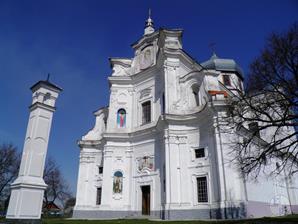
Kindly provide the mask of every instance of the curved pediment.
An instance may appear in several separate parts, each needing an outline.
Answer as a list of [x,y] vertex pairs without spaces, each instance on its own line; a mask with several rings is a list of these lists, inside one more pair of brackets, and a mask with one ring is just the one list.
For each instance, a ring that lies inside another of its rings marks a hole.
[[123,58],[110,58],[110,63],[113,71],[112,76],[126,76],[130,75],[130,70],[132,61],[131,59]]

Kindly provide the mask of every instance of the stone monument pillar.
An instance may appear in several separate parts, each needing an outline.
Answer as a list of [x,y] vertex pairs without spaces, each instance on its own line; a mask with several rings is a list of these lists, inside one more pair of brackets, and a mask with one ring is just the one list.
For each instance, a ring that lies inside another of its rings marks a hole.
[[53,84],[47,80],[45,81],[39,81],[31,87],[33,94],[32,98],[33,98],[31,106],[29,107],[30,113],[25,140],[24,145],[19,173],[17,178],[11,185],[11,195],[6,218],[11,221],[19,223],[38,223],[40,219],[43,201],[44,191],[47,186],[43,179],[44,168],[50,132],[53,114],[55,110],[55,102],[62,89]]

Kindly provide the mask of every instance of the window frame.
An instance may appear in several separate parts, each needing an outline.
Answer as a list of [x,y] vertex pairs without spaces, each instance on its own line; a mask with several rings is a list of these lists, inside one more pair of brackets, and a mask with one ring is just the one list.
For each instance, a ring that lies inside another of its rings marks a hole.
[[98,166],[98,173],[99,175],[103,174],[103,166]]
[[[141,110],[142,120],[141,125],[145,125],[151,123],[152,121],[152,104],[151,100],[145,100],[147,101],[141,102]],[[146,111],[144,111],[145,106],[143,105],[148,104],[147,107],[148,107],[149,105],[149,109],[147,108],[146,107]],[[149,114],[149,119],[145,116]]]
[[[196,198],[197,200],[196,200],[198,204],[207,203],[209,203],[210,199],[209,194],[209,189],[208,178],[205,174],[204,176],[196,176],[196,192],[197,198]],[[199,196],[199,179],[203,179],[201,178],[205,178],[205,184],[204,189],[201,190],[204,191],[204,190],[206,191],[202,193],[204,194],[205,192],[205,195],[201,197],[204,197],[208,200],[204,201],[206,200],[199,200],[200,199]]]
[[[117,111],[116,117],[117,115],[116,119],[117,127],[120,128],[126,128],[126,126],[127,120],[126,122],[127,117],[127,113],[125,108],[119,108]],[[121,111],[124,111],[124,115],[125,115],[124,119],[124,123],[122,127],[120,124],[120,122],[118,123],[119,118],[120,120],[120,115],[119,115]]]
[[[231,86],[231,78],[229,74],[223,74],[222,77],[223,84],[226,86]],[[229,78],[227,80],[224,78]]]
[[[206,151],[204,147],[197,147],[199,148],[195,148],[194,151],[195,155],[195,159],[201,159],[206,157]],[[203,156],[197,157],[197,151],[199,150],[203,150]]]
[[101,205],[102,195],[102,187],[97,187],[96,192],[96,205]]

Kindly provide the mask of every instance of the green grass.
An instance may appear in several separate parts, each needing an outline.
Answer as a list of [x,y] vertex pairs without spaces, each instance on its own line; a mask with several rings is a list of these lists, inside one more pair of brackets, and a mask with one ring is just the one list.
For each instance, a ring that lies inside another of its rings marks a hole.
[[81,220],[61,219],[43,219],[43,224],[80,224],[84,223],[89,224],[157,224],[161,223],[180,224],[184,223],[187,224],[238,224],[250,224],[277,223],[298,223],[298,215],[289,215],[291,216],[277,217],[271,218],[267,217],[258,219],[238,220],[230,220],[208,221],[156,221],[152,221],[144,219],[132,219],[110,220]]
[[[77,220],[57,218],[51,218],[43,219],[42,222],[44,224],[162,224],[160,223],[167,224],[165,223],[174,224],[229,224],[265,224],[269,223],[273,224],[284,223],[284,224],[289,223],[294,223],[298,224],[298,214],[296,215],[292,215],[280,217],[273,217],[275,218],[267,217],[258,219],[236,220],[226,220],[204,221],[158,221],[142,219],[135,219],[107,220]],[[0,223],[1,223],[5,222],[4,218],[0,218]]]

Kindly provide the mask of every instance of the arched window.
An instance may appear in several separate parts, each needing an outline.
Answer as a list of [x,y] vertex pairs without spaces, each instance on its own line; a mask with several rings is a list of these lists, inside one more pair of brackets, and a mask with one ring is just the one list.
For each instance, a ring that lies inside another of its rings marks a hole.
[[118,171],[117,170],[114,174],[113,183],[113,192],[116,193],[122,193],[123,185],[123,176],[122,172]]
[[194,98],[195,106],[199,106],[200,105],[199,92],[199,86],[197,85],[193,85],[192,87],[192,91]]
[[118,127],[125,127],[126,123],[126,111],[123,109],[119,109],[117,113],[117,123]]
[[50,101],[51,95],[50,93],[46,93],[43,97],[43,102],[47,102],[49,99]]

